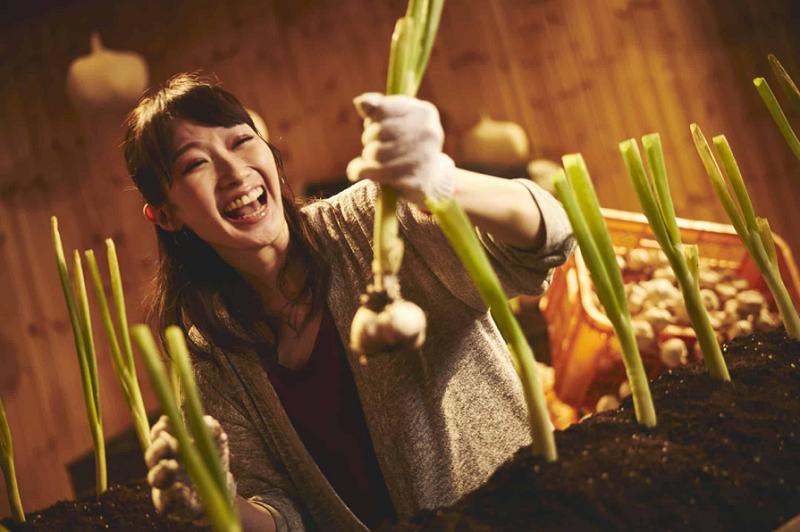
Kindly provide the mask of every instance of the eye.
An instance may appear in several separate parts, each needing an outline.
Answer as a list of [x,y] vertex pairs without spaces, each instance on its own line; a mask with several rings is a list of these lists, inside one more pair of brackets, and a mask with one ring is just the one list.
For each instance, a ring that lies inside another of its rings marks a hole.
[[188,174],[189,173],[204,163],[205,163],[205,160],[201,159],[196,159],[187,164],[182,173],[184,175]]
[[249,135],[240,138],[236,140],[233,146],[237,147],[253,139],[254,137]]

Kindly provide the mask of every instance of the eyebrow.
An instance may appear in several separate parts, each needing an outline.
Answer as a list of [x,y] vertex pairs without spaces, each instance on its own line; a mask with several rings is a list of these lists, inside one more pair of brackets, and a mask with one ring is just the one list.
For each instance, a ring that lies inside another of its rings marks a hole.
[[175,162],[181,155],[192,148],[199,147],[199,143],[195,142],[190,142],[179,149],[173,154],[170,160],[171,164]]

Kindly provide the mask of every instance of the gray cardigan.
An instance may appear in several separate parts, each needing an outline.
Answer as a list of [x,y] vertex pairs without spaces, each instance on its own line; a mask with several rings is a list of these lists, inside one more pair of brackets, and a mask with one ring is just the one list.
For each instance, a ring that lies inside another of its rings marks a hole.
[[[405,250],[400,276],[403,297],[418,304],[428,315],[428,335],[423,349],[416,355],[383,355],[362,366],[348,347],[350,325],[370,276],[372,256],[371,240],[377,187],[369,181],[352,186],[337,196],[308,205],[303,211],[324,242],[332,271],[332,285],[327,301],[348,357],[378,460],[399,519],[409,518],[421,509],[448,505],[486,481],[490,474],[519,448],[530,443],[525,400],[506,347],[486,307],[450,245],[431,216],[402,201],[397,208]],[[367,530],[336,494],[307,451],[286,414],[261,365],[253,358],[227,356],[214,348],[212,356],[222,364],[200,361],[195,364],[197,381],[207,413],[218,419],[229,436],[232,470],[239,494],[271,511],[279,531],[325,530],[338,531]],[[553,268],[564,263],[575,246],[568,220],[560,204],[531,181],[519,180],[537,201],[545,224],[546,242],[536,251],[521,250],[495,241],[480,230],[478,234],[509,297],[519,294],[540,294],[549,286]]]

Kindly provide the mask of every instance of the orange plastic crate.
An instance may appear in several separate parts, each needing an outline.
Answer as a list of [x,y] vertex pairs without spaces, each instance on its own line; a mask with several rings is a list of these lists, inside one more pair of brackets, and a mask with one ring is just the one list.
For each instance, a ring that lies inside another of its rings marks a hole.
[[[572,406],[592,410],[601,395],[617,393],[619,385],[626,379],[620,348],[610,321],[595,305],[592,296],[592,280],[578,248],[569,261],[555,272],[552,284],[541,301],[540,307],[548,325],[552,366],[555,370],[555,389],[559,398]],[[701,263],[714,267],[729,268],[750,283],[750,287],[764,293],[774,310],[774,301],[764,281],[732,226],[707,222],[677,219],[683,244],[697,244]],[[660,249],[644,214],[602,209],[613,245],[629,249],[640,248]],[[800,308],[800,276],[787,244],[777,235],[773,235],[782,277],[796,308]],[[665,369],[657,358],[644,356],[643,360],[648,376],[652,379]],[[694,337],[684,337],[692,353]],[[660,340],[666,339],[663,332]]]

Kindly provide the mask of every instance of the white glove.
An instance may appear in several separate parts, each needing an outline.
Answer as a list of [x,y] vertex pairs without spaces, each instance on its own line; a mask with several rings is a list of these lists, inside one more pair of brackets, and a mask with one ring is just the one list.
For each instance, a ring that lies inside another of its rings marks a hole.
[[399,95],[386,96],[379,93],[365,93],[353,100],[356,108],[364,120],[364,131],[362,135],[363,148],[361,157],[354,159],[348,164],[347,173],[349,180],[354,182],[364,179],[370,179],[378,183],[394,187],[404,198],[423,207],[426,199],[440,200],[452,197],[454,190],[453,179],[455,166],[451,158],[442,153],[444,134],[436,107],[432,104],[411,97]]
[[[178,456],[178,441],[170,432],[169,420],[168,416],[163,416],[151,428],[151,445],[145,454],[145,460],[149,470],[147,479],[152,488],[152,500],[157,511],[171,519],[182,521],[192,521],[205,524],[205,510],[199,493]],[[232,475],[229,471],[229,457],[228,438],[217,420],[206,414],[204,420],[215,442],[220,455],[220,461],[227,480],[228,488],[232,503],[236,496],[236,486]]]

